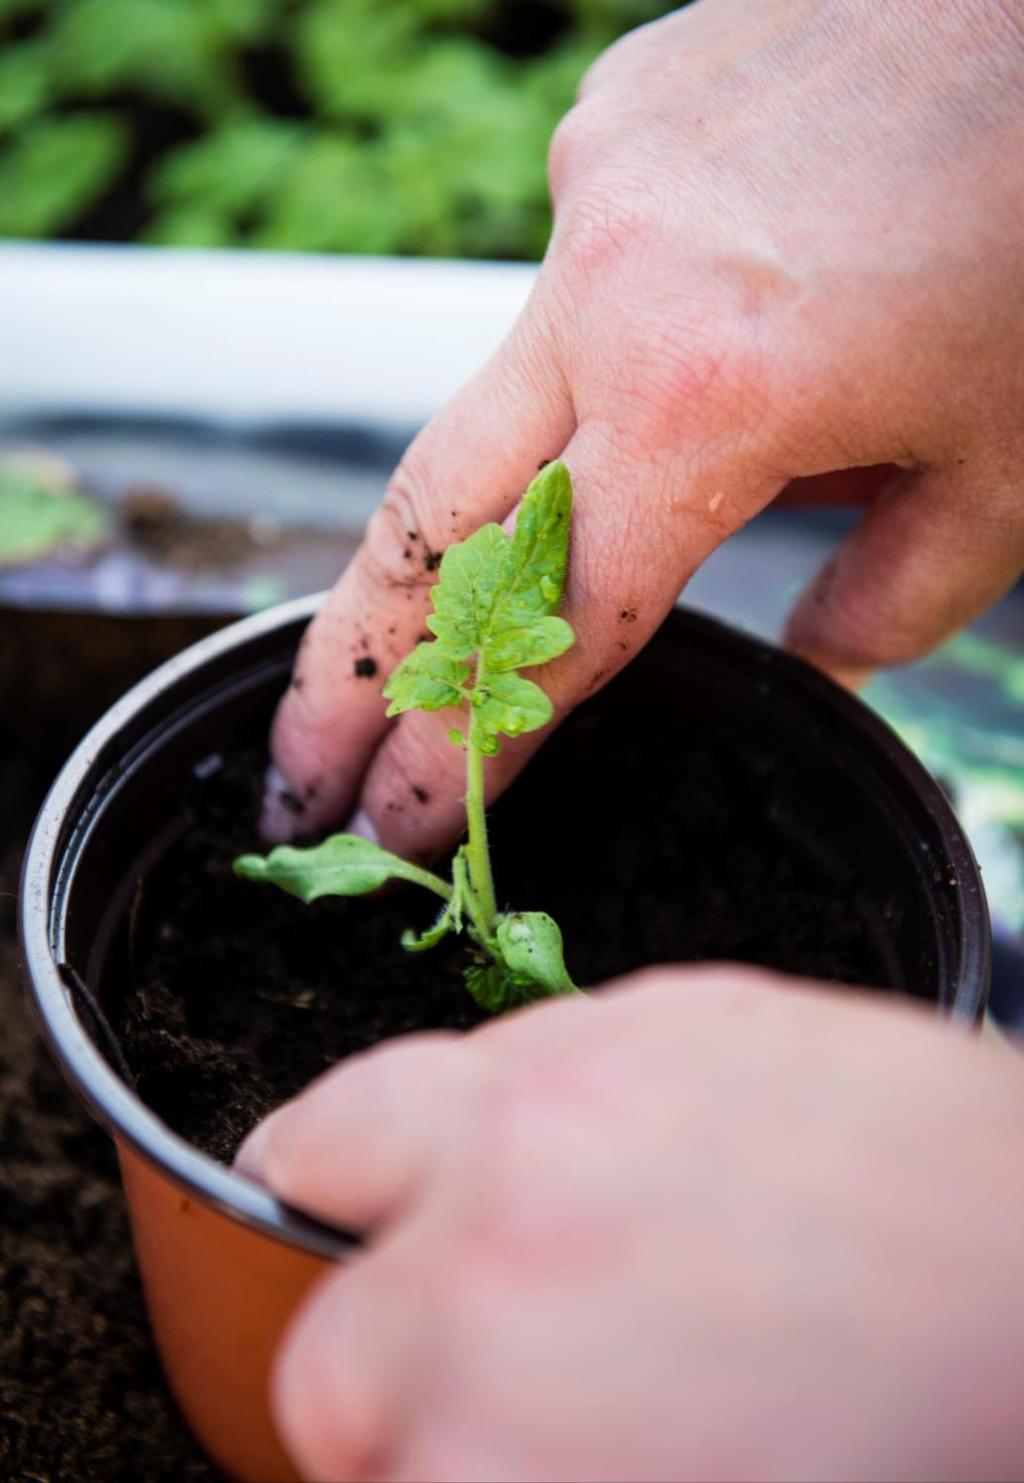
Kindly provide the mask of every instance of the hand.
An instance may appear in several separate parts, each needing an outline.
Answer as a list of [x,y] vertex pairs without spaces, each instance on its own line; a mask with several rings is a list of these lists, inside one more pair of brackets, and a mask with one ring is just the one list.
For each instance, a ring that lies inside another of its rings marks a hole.
[[[410,447],[356,557],[310,630],[274,728],[272,752],[305,828],[343,821],[360,798],[363,830],[412,857],[450,841],[461,830],[461,756],[446,743],[447,716],[409,715],[391,730],[379,694],[383,678],[420,635],[439,552],[487,520],[506,520],[540,462],[564,453],[578,490],[567,612],[579,642],[541,681],[556,701],[556,720],[613,675],[655,630],[690,575],[713,549],[785,488],[801,500],[870,498],[863,521],[796,610],[788,638],[798,650],[846,679],[920,654],[989,605],[1024,568],[1024,13],[1024,0],[900,0],[707,0],[625,37],[598,62],[554,140],[550,166],[557,225],[531,301],[497,356]],[[489,769],[490,794],[501,792],[544,733],[510,744]],[[268,794],[267,833],[280,839],[296,829],[296,814],[280,804],[280,784]]]
[[1024,1462],[1020,1381],[1024,1360],[1024,1070],[1015,1056],[967,1039],[920,1009],[823,986],[799,987],[760,971],[727,968],[650,971],[586,1001],[547,1002],[460,1038],[437,1033],[397,1041],[332,1071],[252,1134],[239,1161],[283,1197],[327,1220],[370,1231],[369,1252],[320,1282],[286,1338],[275,1379],[276,1412],[286,1440],[311,1480],[574,1480],[1019,1478]]

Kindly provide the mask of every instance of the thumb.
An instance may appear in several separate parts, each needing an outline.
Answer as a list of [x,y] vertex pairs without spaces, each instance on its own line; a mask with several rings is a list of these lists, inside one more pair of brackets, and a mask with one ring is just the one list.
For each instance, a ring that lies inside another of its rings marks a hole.
[[787,623],[786,645],[853,688],[866,680],[874,669],[918,659],[991,606],[1024,571],[1024,498],[1005,470],[957,465],[897,477],[873,502],[858,525],[804,593]]

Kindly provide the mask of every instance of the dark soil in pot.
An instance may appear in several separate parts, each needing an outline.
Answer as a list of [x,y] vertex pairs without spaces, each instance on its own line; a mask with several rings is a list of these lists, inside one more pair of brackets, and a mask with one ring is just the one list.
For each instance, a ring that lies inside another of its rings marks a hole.
[[[818,835],[807,800],[796,813],[806,763],[736,731],[732,714],[688,718],[676,708],[657,711],[649,735],[641,721],[651,692],[629,671],[571,718],[493,813],[493,841],[498,894],[514,907],[548,909],[563,927],[569,969],[580,983],[595,983],[647,963],[734,959],[834,981],[907,988],[894,946],[903,913],[900,894],[851,865],[840,837]],[[336,1061],[393,1035],[430,1026],[469,1027],[481,1017],[460,981],[465,949],[455,941],[413,959],[398,945],[402,927],[425,925],[433,914],[433,900],[409,888],[358,901],[324,900],[309,908],[273,889],[234,879],[229,866],[235,853],[260,846],[254,828],[264,756],[256,746],[194,776],[181,793],[186,827],[157,868],[144,879],[126,916],[107,1004],[141,1098],[190,1141],[226,1161],[258,1119]],[[415,789],[394,808],[423,807]]]

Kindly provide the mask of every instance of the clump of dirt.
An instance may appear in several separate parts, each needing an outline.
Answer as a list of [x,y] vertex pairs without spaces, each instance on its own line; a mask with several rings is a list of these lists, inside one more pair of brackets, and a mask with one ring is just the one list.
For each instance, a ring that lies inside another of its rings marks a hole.
[[252,519],[246,521],[198,516],[185,510],[177,496],[159,485],[133,485],[124,491],[117,505],[121,526],[132,545],[147,556],[180,569],[196,571],[217,570],[237,565],[256,555],[279,548],[288,538],[288,533],[275,521]]

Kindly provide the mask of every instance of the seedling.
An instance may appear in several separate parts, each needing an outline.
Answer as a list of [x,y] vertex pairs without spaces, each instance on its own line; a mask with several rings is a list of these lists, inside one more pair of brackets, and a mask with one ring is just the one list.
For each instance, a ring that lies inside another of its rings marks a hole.
[[390,717],[412,710],[462,709],[468,720],[449,732],[449,742],[465,751],[467,836],[454,855],[448,881],[358,836],[339,833],[310,848],[279,846],[266,856],[244,855],[234,862],[235,873],[252,880],[269,881],[308,903],[322,896],[367,894],[390,880],[405,880],[434,892],[444,903],[433,925],[420,934],[405,931],[401,944],[412,953],[432,948],[450,933],[465,933],[473,950],[464,972],[468,989],[483,1008],[496,1012],[546,996],[580,993],[565,968],[561,931],[544,911],[512,912],[498,910],[489,850],[484,797],[484,760],[499,753],[502,736],[514,737],[545,726],[554,713],[546,692],[517,671],[553,660],[574,644],[573,628],[558,614],[564,591],[572,500],[571,480],[564,463],[548,464],[526,490],[512,537],[492,523],[446,550],[433,593],[433,611],[426,622],[434,638],[420,643],[395,669],[384,688]]

